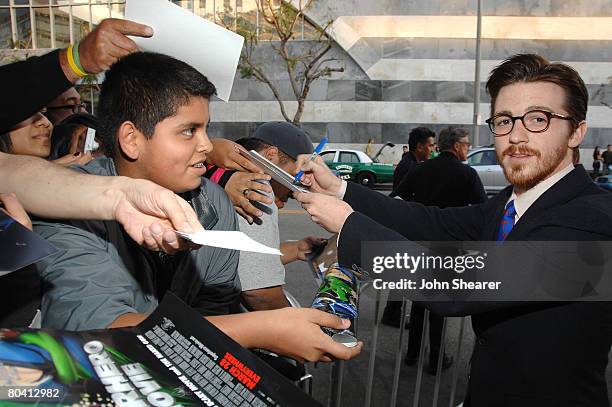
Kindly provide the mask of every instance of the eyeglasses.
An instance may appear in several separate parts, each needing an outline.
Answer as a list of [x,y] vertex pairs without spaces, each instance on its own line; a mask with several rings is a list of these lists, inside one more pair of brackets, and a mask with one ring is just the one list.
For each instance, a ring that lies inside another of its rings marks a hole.
[[79,113],[81,110],[86,108],[86,104],[84,103],[78,103],[80,104],[69,105],[53,106],[49,106],[46,108],[48,112],[49,111],[67,109],[71,110],[72,113]]
[[509,134],[513,129],[516,120],[520,119],[526,129],[533,133],[540,133],[546,131],[549,127],[551,119],[554,118],[576,122],[574,118],[542,110],[533,110],[527,112],[522,116],[512,116],[505,114],[498,114],[486,120],[490,130],[495,136],[503,136]]

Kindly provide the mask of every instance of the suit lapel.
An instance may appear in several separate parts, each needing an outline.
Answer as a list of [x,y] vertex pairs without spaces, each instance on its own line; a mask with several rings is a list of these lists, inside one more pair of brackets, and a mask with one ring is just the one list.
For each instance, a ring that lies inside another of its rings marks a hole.
[[550,209],[569,202],[582,192],[592,181],[582,166],[578,165],[568,174],[541,195],[528,209],[521,217],[508,236],[507,240],[526,240],[531,230],[536,226],[541,224],[542,218],[546,213]]

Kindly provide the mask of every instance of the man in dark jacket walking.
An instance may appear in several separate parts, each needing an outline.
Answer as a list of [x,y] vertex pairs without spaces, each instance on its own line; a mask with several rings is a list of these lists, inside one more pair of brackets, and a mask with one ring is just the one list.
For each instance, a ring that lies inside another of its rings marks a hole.
[[[441,131],[439,137],[439,144],[442,152],[439,156],[416,166],[411,172],[406,175],[398,187],[393,193],[408,201],[415,201],[427,206],[436,206],[440,208],[453,207],[459,207],[482,203],[487,199],[482,183],[475,170],[462,162],[466,160],[470,143],[467,131],[462,128],[448,127]],[[405,361],[406,365],[412,365],[417,361],[424,321],[425,307],[418,303],[412,303],[409,326],[410,330],[408,348]],[[443,317],[430,312],[429,317],[429,331],[430,349],[428,371],[434,375],[437,371],[437,361],[441,346],[442,337]],[[445,355],[442,362],[443,369],[448,368],[452,363],[452,358]]]
[[409,135],[409,151],[403,155],[394,172],[393,181],[393,188],[395,189],[399,184],[405,175],[418,163],[429,159],[430,155],[433,150],[435,143],[435,133],[427,127],[418,127],[413,129],[412,129]]

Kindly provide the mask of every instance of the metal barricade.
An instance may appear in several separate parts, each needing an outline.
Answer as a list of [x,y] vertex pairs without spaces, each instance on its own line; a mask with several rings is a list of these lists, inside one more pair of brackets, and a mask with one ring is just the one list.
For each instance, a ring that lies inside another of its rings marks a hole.
[[[367,364],[365,395],[363,403],[364,407],[388,405],[391,407],[406,406],[458,407],[464,401],[458,396],[465,393],[468,371],[468,367],[464,360],[469,360],[469,340],[465,334],[465,325],[467,317],[459,318],[444,318],[442,325],[442,337],[439,354],[435,366],[436,374],[433,380],[424,375],[429,339],[429,311],[425,310],[423,317],[423,327],[416,366],[405,366],[403,362],[408,342],[405,337],[408,330],[398,329],[394,331],[396,342],[396,355],[392,364],[377,364],[376,358],[381,338],[381,319],[388,295],[386,291],[376,290],[375,295],[371,335],[360,339],[367,342],[370,348],[370,352]],[[334,362],[330,375],[330,384],[327,405],[331,407],[337,407],[349,405],[342,402],[344,392],[352,393],[362,390],[351,388],[353,384],[345,380],[344,375],[354,361],[342,362]],[[393,371],[391,389],[387,397],[375,396],[374,382],[376,375],[382,370]],[[404,327],[411,310],[410,300],[403,298],[400,326]],[[448,351],[453,358],[453,365],[447,370],[443,370],[444,354]],[[410,369],[416,369],[416,377],[407,383],[402,374]],[[412,398],[400,398],[400,387],[413,389]],[[446,341],[456,343],[451,352],[445,345]],[[369,310],[361,309],[360,315]],[[452,325],[452,333],[448,328]],[[353,401],[350,405],[357,405]]]

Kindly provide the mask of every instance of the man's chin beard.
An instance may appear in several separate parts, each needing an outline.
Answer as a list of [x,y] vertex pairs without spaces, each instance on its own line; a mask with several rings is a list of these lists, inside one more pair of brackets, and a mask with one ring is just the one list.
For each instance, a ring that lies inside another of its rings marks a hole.
[[506,167],[503,168],[504,174],[506,178],[514,187],[522,190],[526,190],[531,188],[538,184],[542,180],[551,173],[546,174],[540,171],[541,167],[538,167],[538,172],[534,174],[526,171],[526,165],[518,165],[510,169],[506,169]]
[[561,147],[550,156],[546,157],[539,156],[540,161],[537,161],[534,168],[530,170],[527,164],[520,164],[513,167],[502,166],[506,179],[516,188],[523,190],[527,190],[532,188],[539,183],[550,176],[564,159],[567,149],[563,147]]

